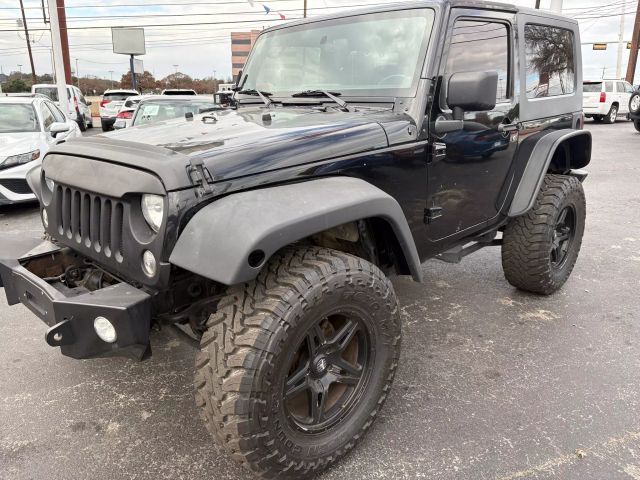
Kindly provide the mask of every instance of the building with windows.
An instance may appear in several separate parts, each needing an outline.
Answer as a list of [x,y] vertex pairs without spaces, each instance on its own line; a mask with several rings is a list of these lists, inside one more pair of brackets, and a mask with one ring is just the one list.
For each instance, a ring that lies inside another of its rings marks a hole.
[[258,30],[253,30],[249,32],[231,32],[231,39],[232,69],[232,75],[235,77],[243,68],[249,53],[260,31]]

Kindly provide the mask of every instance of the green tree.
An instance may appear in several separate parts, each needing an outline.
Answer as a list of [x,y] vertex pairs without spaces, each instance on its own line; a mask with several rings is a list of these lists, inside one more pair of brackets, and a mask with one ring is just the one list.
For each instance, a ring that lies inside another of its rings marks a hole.
[[22,79],[14,78],[5,83],[2,88],[3,92],[8,93],[16,93],[29,92],[30,88],[28,84],[24,81]]

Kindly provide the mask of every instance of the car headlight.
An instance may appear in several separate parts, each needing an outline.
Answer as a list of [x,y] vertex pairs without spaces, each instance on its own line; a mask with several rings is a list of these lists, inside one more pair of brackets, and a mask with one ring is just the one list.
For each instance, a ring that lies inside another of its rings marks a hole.
[[15,155],[7,157],[2,163],[3,166],[6,167],[28,163],[37,159],[40,157],[40,150],[35,150],[30,152],[22,154]]
[[154,232],[158,232],[162,224],[164,209],[164,197],[158,195],[148,194],[144,194],[142,197],[141,204],[142,212],[145,219]]

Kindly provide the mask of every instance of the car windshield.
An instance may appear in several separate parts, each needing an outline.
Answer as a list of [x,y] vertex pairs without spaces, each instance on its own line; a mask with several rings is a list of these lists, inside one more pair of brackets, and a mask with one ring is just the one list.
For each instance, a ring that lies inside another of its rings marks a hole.
[[265,33],[258,38],[239,82],[242,90],[258,90],[271,93],[276,97],[306,91],[329,91],[349,95],[386,96],[409,96],[414,94],[433,24],[434,14],[432,9],[422,8],[352,16],[328,20],[275,30]]
[[583,85],[583,92],[601,92],[602,86],[602,82],[584,82]]
[[40,130],[35,110],[31,104],[14,104],[0,103],[0,133],[36,132]]
[[187,113],[197,114],[215,110],[216,106],[212,100],[200,101],[149,101],[140,104],[135,115],[133,122],[134,126],[154,123],[175,118],[182,117]]

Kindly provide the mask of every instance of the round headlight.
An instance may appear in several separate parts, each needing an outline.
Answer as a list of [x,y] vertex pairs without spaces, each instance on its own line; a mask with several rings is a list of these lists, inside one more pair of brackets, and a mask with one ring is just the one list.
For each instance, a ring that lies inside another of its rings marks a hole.
[[141,207],[144,218],[154,232],[158,232],[162,223],[164,210],[164,199],[162,196],[149,194],[143,194],[141,202]]
[[155,276],[157,268],[156,260],[152,252],[147,250],[143,253],[142,262],[142,267],[143,271],[147,276],[151,278]]
[[109,320],[101,316],[97,316],[94,321],[94,329],[96,333],[100,339],[107,343],[114,343],[117,338],[117,334],[114,326]]

